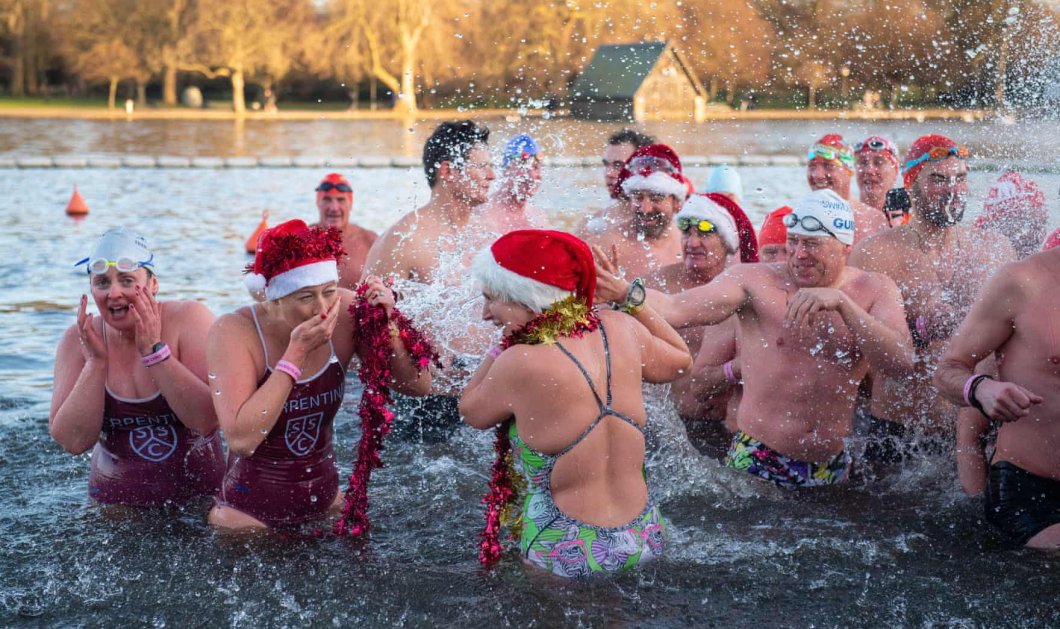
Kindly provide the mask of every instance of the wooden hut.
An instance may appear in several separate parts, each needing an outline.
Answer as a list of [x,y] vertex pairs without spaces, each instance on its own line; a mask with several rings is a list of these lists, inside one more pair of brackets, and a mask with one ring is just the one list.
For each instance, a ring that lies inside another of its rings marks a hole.
[[704,121],[706,111],[706,92],[681,55],[673,46],[664,42],[647,42],[631,44],[606,45],[598,48],[586,68],[575,80],[570,90],[569,103],[572,117],[589,120],[687,120]]

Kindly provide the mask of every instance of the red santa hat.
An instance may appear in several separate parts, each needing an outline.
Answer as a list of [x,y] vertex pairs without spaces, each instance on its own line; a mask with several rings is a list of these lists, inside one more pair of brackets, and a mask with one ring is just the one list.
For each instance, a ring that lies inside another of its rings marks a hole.
[[257,298],[262,294],[269,300],[278,299],[308,286],[314,286],[338,280],[337,259],[344,254],[341,232],[335,228],[308,227],[304,221],[296,219],[279,224],[263,232],[258,241],[254,262],[247,266],[244,282],[248,290]]
[[644,191],[675,196],[680,201],[684,201],[688,193],[688,188],[685,182],[679,157],[673,149],[664,144],[654,144],[636,149],[627,160],[618,178],[618,184],[626,195],[639,191]]
[[787,229],[783,222],[783,217],[793,212],[793,209],[788,206],[782,206],[768,214],[758,233],[758,244],[762,246],[771,245],[785,245],[787,240]]
[[753,225],[739,204],[726,195],[719,193],[707,193],[705,196],[727,210],[735,223],[739,240],[739,247],[740,261],[744,263],[754,263],[759,261],[758,254],[758,243]]
[[593,302],[596,284],[595,261],[587,244],[569,233],[550,230],[517,230],[504,235],[477,255],[472,266],[472,273],[486,291],[501,299],[522,304],[537,312],[542,312],[554,303],[562,300],[573,294],[590,306]]
[[1048,236],[1045,242],[1043,247],[1043,251],[1047,251],[1054,248],[1060,246],[1060,229],[1058,229]]
[[678,222],[683,218],[698,220],[706,219],[712,223],[729,253],[736,253],[739,247],[739,238],[737,226],[731,214],[717,203],[705,195],[696,194],[689,197],[675,217]]
[[1000,227],[1004,232],[1006,227],[1010,228],[1020,224],[1036,223],[1044,224],[1047,219],[1045,195],[1033,180],[1027,179],[1017,172],[1009,171],[1003,174],[988,192],[984,204],[983,214],[976,219],[974,226],[980,228]]

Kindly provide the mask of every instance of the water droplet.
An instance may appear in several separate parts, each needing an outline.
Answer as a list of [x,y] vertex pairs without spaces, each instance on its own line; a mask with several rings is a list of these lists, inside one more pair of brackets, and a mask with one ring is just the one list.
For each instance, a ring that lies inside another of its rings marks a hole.
[[310,496],[310,501],[313,503],[317,502],[318,498],[317,496],[313,495]]
[[307,466],[305,471],[307,472],[305,473],[312,473],[312,468],[311,466]]
[[217,376],[216,374],[211,372],[212,373],[208,373],[208,379],[210,380],[214,380],[218,377]]
[[222,390],[218,389],[214,391],[214,395],[217,396],[221,395],[221,391]]

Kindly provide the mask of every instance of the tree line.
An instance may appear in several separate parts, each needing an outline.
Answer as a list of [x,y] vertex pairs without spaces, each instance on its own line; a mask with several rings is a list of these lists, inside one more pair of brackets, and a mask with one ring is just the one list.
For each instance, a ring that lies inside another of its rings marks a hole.
[[846,102],[869,90],[893,105],[910,93],[925,102],[971,106],[1034,104],[1056,75],[1060,36],[1053,8],[1042,0],[458,0],[0,0],[0,86],[13,97],[79,93],[106,84],[111,108],[120,85],[131,85],[142,102],[149,86],[159,87],[163,105],[177,105],[179,86],[223,78],[230,86],[234,112],[246,111],[245,88],[256,85],[270,106],[278,95],[303,98],[324,85],[347,90],[354,103],[366,85],[390,95],[395,107],[411,112],[420,106],[451,102],[521,105],[539,98],[564,98],[571,82],[600,44],[655,40],[671,41],[684,55],[714,100],[763,99],[772,94],[798,94],[802,106],[815,107],[821,99]]

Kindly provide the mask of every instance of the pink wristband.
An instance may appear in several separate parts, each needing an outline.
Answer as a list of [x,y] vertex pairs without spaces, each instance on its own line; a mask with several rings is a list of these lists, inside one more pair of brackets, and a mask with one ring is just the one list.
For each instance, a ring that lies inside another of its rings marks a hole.
[[733,369],[733,361],[730,360],[723,364],[723,370],[726,377],[726,381],[731,385],[735,386],[739,384],[739,380],[735,376]]
[[966,405],[970,406],[974,406],[970,398],[970,393],[971,387],[978,375],[973,373],[967,380],[963,388],[963,397]]
[[142,362],[145,367],[150,367],[160,363],[170,358],[172,354],[168,345],[163,345],[159,350],[151,354],[142,357]]
[[281,360],[275,365],[275,370],[282,372],[288,375],[296,382],[298,381],[301,375],[301,371],[297,366],[290,362],[285,360]]
[[505,350],[500,346],[498,345],[493,347],[488,351],[487,355],[491,358],[495,360]]
[[917,333],[922,341],[926,343],[929,340],[928,337],[926,321],[925,317],[921,315],[916,318],[915,322],[915,326]]

